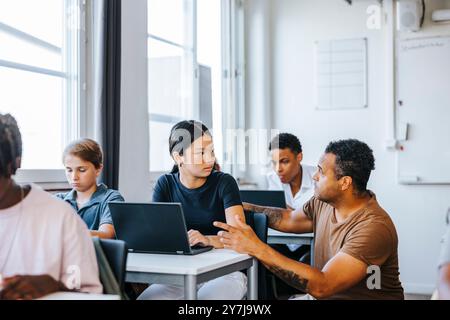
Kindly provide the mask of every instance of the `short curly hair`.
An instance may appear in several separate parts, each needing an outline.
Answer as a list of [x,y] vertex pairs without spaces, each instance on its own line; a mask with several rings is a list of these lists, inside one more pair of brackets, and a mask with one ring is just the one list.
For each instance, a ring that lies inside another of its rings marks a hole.
[[302,152],[302,146],[300,141],[295,135],[288,133],[281,133],[273,138],[270,143],[269,146],[269,151],[271,151],[275,149],[286,149],[286,148],[290,149],[293,153],[298,154]]
[[22,140],[18,125],[15,119],[12,115],[8,114],[0,114],[0,176],[6,178],[10,178],[11,175],[15,175],[17,170],[16,159],[22,157]]
[[346,140],[343,140],[331,142],[326,148],[325,153],[330,153],[336,155],[335,166],[335,174],[338,180],[344,176],[349,176],[352,178],[355,191],[360,194],[367,191],[367,184],[370,177],[371,171],[375,169],[375,160],[372,149],[365,143],[354,139],[350,139]]

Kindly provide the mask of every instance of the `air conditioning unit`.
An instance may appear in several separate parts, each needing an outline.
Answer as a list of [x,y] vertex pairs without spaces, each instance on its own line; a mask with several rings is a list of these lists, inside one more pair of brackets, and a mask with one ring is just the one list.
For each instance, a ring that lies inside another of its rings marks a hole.
[[433,11],[432,16],[432,21],[435,22],[450,22],[450,9],[441,9],[443,10],[439,10]]
[[424,3],[420,0],[397,0],[397,18],[398,30],[400,31],[415,32],[420,30],[423,21],[424,11]]

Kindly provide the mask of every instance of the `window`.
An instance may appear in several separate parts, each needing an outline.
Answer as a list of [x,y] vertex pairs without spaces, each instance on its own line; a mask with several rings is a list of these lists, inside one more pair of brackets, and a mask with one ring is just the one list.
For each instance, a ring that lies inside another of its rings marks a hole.
[[79,121],[83,96],[80,86],[82,75],[80,64],[83,51],[82,47],[81,16],[84,10],[80,0],[0,0],[0,113],[10,113],[17,119],[22,133],[23,143],[23,157],[21,174],[28,172],[36,177],[36,169],[42,173],[60,168],[62,175],[55,175],[55,171],[48,177],[39,176],[42,182],[61,177],[65,179],[62,171],[61,156],[64,146],[71,140],[80,136]]
[[214,135],[216,154],[220,156],[222,152],[222,82],[223,72],[222,61],[224,53],[222,20],[223,5],[224,1],[220,0],[148,0],[148,84],[150,151],[150,172],[157,172],[168,171],[173,165],[173,161],[169,155],[167,143],[171,127],[177,122],[188,119],[199,119],[207,125]]
[[246,174],[245,158],[247,154],[245,137],[241,138],[241,132],[245,135],[246,124],[245,113],[246,115],[245,103],[245,16],[243,0],[224,0],[223,7],[223,42],[227,51],[223,53],[223,67],[224,71],[223,80],[223,105],[222,109],[223,125],[223,154],[224,160],[223,167],[224,171],[228,172],[236,178],[243,178]]

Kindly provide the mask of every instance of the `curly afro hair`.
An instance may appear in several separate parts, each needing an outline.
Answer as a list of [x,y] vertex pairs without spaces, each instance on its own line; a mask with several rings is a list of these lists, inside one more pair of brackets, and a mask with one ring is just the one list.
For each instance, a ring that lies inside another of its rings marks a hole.
[[4,115],[0,113],[0,176],[7,178],[15,174],[17,169],[16,162],[16,158],[21,158],[22,154],[22,141],[20,132],[16,121],[14,117],[9,114]]
[[335,173],[338,180],[344,176],[349,176],[352,178],[355,191],[360,194],[367,191],[367,184],[370,177],[371,171],[375,169],[375,161],[372,149],[365,143],[352,138],[347,140],[343,140],[332,142],[326,148],[325,153],[330,153],[336,155]]

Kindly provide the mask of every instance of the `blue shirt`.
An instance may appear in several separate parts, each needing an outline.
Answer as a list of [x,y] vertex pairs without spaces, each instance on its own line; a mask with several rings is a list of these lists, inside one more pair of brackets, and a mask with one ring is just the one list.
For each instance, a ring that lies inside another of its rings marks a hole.
[[87,225],[90,230],[98,230],[101,225],[106,224],[113,224],[110,211],[108,205],[109,202],[114,201],[124,201],[124,199],[118,191],[110,189],[109,190],[105,184],[98,185],[96,190],[89,201],[80,210],[78,207],[76,201],[76,192],[74,189],[67,193],[60,193],[55,196],[69,203],[77,212]]
[[221,230],[213,226],[214,221],[226,222],[225,211],[227,208],[238,205],[242,205],[238,185],[232,176],[221,172],[213,171],[203,186],[195,189],[189,189],[182,185],[180,180],[179,173],[171,174],[167,174],[160,177],[154,189],[153,198],[153,202],[164,202],[181,203],[186,221],[188,231],[191,229],[197,230],[205,235],[215,235]]

